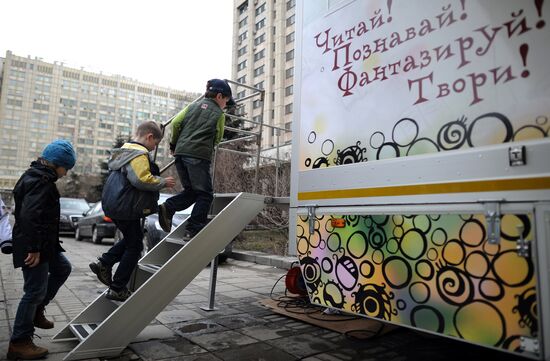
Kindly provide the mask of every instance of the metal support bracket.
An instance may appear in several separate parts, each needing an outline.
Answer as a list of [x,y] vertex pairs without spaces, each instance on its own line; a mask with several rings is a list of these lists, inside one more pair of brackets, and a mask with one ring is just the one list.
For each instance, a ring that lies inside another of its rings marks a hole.
[[307,205],[308,215],[309,229],[309,233],[310,235],[314,233],[315,229],[315,218],[316,220],[315,210],[317,206],[315,205],[309,205],[308,207]]
[[501,221],[500,216],[501,216],[500,211],[500,203],[496,202],[492,202],[484,204],[488,235],[487,234],[488,244],[500,244],[500,225]]
[[521,338],[520,336],[520,349],[523,351],[531,352],[538,355],[539,353],[539,344],[538,339],[534,338],[531,338],[522,336]]
[[516,246],[517,251],[519,256],[526,258],[530,258],[530,242],[523,237],[524,227],[523,225],[518,225],[516,227],[518,231],[518,238]]
[[200,306],[201,309],[205,311],[214,311],[218,309],[214,306],[215,302],[215,293],[217,277],[218,261],[219,254],[211,261],[210,265],[211,267],[210,273],[209,290],[209,301],[208,306]]

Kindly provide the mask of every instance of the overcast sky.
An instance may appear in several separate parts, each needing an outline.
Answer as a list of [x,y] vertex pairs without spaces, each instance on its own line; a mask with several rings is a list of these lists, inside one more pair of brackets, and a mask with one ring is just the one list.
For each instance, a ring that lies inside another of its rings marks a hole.
[[231,78],[232,34],[232,0],[8,0],[1,3],[0,40],[0,57],[4,57],[7,50],[11,50],[15,55],[39,57],[48,62],[62,61],[68,66],[111,75],[118,74],[144,82],[189,91],[203,92],[207,80],[211,78]]

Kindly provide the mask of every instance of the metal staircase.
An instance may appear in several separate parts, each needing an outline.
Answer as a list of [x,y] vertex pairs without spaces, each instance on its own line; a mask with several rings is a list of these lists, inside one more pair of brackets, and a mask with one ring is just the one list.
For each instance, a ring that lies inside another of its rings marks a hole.
[[57,334],[53,337],[54,341],[79,340],[78,344],[63,360],[71,360],[115,356],[119,355],[126,347],[200,272],[209,262],[217,256],[264,207],[266,203],[271,203],[273,199],[261,195],[246,193],[216,195],[211,212],[215,216],[190,242],[182,242],[182,237],[186,221],[181,224],[143,257],[139,261],[129,286],[133,293],[129,299],[122,303],[110,300],[105,297],[106,291],[96,299]]

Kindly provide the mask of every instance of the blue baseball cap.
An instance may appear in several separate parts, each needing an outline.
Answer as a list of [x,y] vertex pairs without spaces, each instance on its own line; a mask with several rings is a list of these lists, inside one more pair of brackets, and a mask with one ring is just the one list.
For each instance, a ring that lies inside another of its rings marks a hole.
[[47,145],[44,149],[41,156],[44,159],[60,167],[62,167],[68,170],[73,168],[76,162],[76,153],[72,145],[68,140],[58,139]]
[[230,97],[231,100],[232,98],[232,92],[231,88],[227,82],[227,81],[220,79],[212,79],[207,82],[207,91],[212,91],[218,93],[220,93],[225,96]]

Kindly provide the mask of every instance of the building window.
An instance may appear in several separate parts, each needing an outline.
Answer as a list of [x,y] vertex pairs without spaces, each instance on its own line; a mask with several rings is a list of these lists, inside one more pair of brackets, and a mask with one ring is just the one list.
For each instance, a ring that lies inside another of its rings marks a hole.
[[290,0],[286,2],[286,9],[289,10],[295,7],[295,0]]
[[247,39],[247,31],[246,31],[241,34],[240,34],[238,38],[239,44],[243,42],[243,41]]
[[295,22],[295,15],[291,15],[286,21],[286,25],[287,27],[293,25]]
[[255,77],[260,75],[264,73],[264,67],[263,65],[259,67],[254,69],[254,75]]
[[259,30],[265,26],[265,18],[261,19],[260,21],[256,22],[255,27],[256,32],[258,30]]
[[238,64],[237,68],[237,72],[238,71],[242,70],[246,68],[246,63],[247,61],[246,60],[242,61],[242,62]]
[[258,89],[263,90],[264,88],[264,81],[261,81],[261,82],[254,84],[254,87]]
[[285,73],[286,75],[286,79],[292,78],[294,74],[294,68],[292,67],[288,69],[286,69]]
[[289,96],[293,94],[293,85],[291,85],[285,88],[285,96]]
[[294,59],[294,49],[291,50],[286,53],[286,61],[288,61]]
[[236,99],[240,99],[245,97],[246,95],[246,90],[245,90],[238,92],[236,96]]
[[262,101],[260,100],[255,100],[253,103],[253,109],[256,109],[261,107],[262,103]]
[[262,49],[262,50],[254,54],[254,61],[257,61],[265,57],[265,49]]
[[242,84],[246,83],[246,75],[243,76],[237,79],[237,82]]
[[258,45],[264,42],[265,40],[265,33],[262,34],[254,39],[254,45]]
[[239,21],[239,28],[241,28],[247,25],[247,17],[245,17],[245,18]]
[[246,1],[238,7],[239,15],[240,15],[246,12],[248,8],[248,1]]
[[254,122],[261,123],[263,118],[263,116],[261,115],[257,115],[259,116],[254,116],[253,119]]
[[238,56],[242,56],[242,55],[246,54],[247,50],[247,48],[248,47],[245,46],[241,47],[238,51]]
[[264,2],[263,4],[256,8],[255,13],[256,16],[260,15],[260,14],[266,10],[266,3]]
[[291,114],[293,111],[293,103],[292,103],[285,105],[285,114]]
[[290,43],[294,42],[295,38],[295,33],[293,32],[289,34],[286,37],[286,44],[290,44]]
[[7,100],[7,104],[13,106],[18,107],[22,107],[23,102],[21,101],[23,100],[16,99],[12,99],[8,98]]

